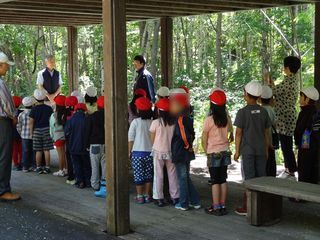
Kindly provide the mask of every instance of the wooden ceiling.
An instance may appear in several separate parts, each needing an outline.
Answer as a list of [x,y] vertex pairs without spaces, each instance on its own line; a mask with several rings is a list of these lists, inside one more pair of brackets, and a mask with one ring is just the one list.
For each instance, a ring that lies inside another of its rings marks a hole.
[[[100,24],[102,20],[102,0],[0,0],[0,24],[22,24],[68,26],[73,26],[93,24]],[[212,13],[233,11],[254,9],[293,5],[319,2],[320,0],[127,0],[126,6],[127,20],[130,21],[152,19],[163,17],[171,17],[197,15]]]

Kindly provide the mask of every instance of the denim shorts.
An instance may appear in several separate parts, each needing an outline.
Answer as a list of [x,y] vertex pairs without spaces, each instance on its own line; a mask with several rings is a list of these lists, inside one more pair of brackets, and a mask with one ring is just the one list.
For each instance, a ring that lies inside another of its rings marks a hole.
[[231,152],[229,151],[223,151],[223,152],[208,154],[207,157],[207,164],[208,168],[214,167],[218,167],[227,166],[231,164]]

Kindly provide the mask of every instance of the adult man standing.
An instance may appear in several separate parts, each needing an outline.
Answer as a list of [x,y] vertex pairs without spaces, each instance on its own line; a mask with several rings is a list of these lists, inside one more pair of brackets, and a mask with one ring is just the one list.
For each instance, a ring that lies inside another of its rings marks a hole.
[[55,68],[56,62],[55,64],[55,59],[53,55],[48,55],[45,60],[46,68],[38,72],[37,83],[37,84],[40,89],[44,89],[47,93],[47,96],[51,103],[52,102],[53,102],[55,97],[61,92],[61,87],[63,83],[62,78],[59,72]]
[[138,75],[137,76],[135,80],[134,88],[134,92],[138,89],[142,89],[146,91],[148,99],[149,98],[154,104],[156,100],[156,93],[154,84],[154,80],[151,74],[147,69],[146,71],[146,62],[145,58],[141,55],[136,55],[138,56],[135,56],[133,64]]
[[5,76],[10,66],[15,64],[9,60],[7,55],[0,51],[0,200],[5,201],[14,201],[20,199],[20,195],[12,193],[10,185],[12,162],[11,164],[12,159],[13,127],[15,123],[16,125],[15,109],[11,95],[5,83],[1,77]]

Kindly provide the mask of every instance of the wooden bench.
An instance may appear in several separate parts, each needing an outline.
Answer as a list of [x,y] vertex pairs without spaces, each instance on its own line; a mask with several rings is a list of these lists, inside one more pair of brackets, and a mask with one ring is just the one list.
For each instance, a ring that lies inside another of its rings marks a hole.
[[271,177],[259,177],[261,178],[256,178],[245,181],[244,184],[247,190],[247,217],[249,224],[257,226],[274,224],[280,221],[282,213],[282,197],[294,198],[311,202],[320,203],[320,185],[293,181],[292,180],[282,179]]

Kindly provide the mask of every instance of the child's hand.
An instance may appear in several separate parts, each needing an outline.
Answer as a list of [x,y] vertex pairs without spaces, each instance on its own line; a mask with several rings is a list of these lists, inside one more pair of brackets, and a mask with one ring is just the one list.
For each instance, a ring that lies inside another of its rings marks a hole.
[[240,153],[236,152],[234,155],[234,160],[237,162],[239,162]]

